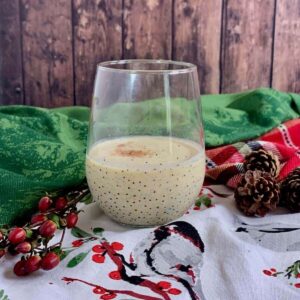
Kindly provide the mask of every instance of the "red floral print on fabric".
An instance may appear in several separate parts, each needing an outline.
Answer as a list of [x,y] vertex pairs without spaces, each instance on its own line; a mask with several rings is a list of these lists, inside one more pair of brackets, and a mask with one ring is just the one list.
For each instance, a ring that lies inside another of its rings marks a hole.
[[72,246],[75,247],[79,247],[84,244],[84,241],[80,239],[78,240],[76,240],[72,242]]
[[104,256],[100,254],[95,254],[92,256],[92,260],[96,263],[104,263],[105,261],[105,256]]
[[286,279],[290,280],[289,284],[292,286],[294,286],[296,288],[300,288],[300,282],[292,282],[300,278],[300,260],[298,260],[288,267],[287,267],[285,271],[277,271],[277,269],[275,268],[265,269],[262,271],[264,275],[274,277],[278,277],[282,276]]
[[[192,299],[197,299],[194,289],[195,280],[189,281],[193,274],[193,266],[187,266],[182,263],[177,271],[182,272],[182,276],[166,275],[166,279],[171,281],[162,280],[157,282],[153,282],[147,276],[141,275],[138,269],[138,265],[131,253],[127,262],[122,252],[124,245],[118,241],[110,242],[101,235],[101,239],[95,235],[85,232],[79,229],[79,233],[85,236],[73,242],[73,245],[80,245],[89,241],[99,240],[99,244],[93,245],[90,260],[97,264],[103,264],[107,262],[114,264],[116,268],[107,272],[107,277],[113,280],[125,282],[129,284],[127,289],[112,289],[108,288],[88,282],[82,279],[65,277],[62,279],[69,284],[73,282],[80,282],[93,288],[93,293],[100,296],[98,299],[113,299],[119,296],[123,296],[127,295],[136,299],[153,300],[171,300],[171,294],[173,300],[175,296],[182,294],[182,291],[176,287],[172,286],[172,282],[176,282],[186,288]],[[187,222],[182,221],[180,222],[175,222],[156,228],[154,232],[155,237],[154,241],[158,244],[164,236],[177,235],[184,241],[192,242],[201,256],[204,251],[204,245],[196,229]],[[137,292],[132,289],[132,284],[139,286],[145,292]],[[88,255],[89,251],[83,253],[79,253],[78,264],[82,259],[82,254]],[[137,256],[136,248],[132,252]],[[107,270],[105,265],[103,270]],[[144,249],[137,248],[139,251]],[[148,295],[153,293],[153,296]]]

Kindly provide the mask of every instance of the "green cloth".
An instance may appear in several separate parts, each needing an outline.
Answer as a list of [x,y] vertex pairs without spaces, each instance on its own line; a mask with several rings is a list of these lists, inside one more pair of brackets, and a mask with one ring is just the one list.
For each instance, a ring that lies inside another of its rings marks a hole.
[[255,138],[277,126],[281,123],[290,119],[298,118],[300,114],[300,95],[291,93],[284,93],[271,89],[262,88],[242,93],[232,94],[210,95],[202,97],[203,112],[205,132],[206,146],[209,147],[219,146],[225,144],[230,144],[241,140],[245,140]]
[[48,110],[26,106],[1,106],[0,111],[0,224],[11,223],[17,218],[23,218],[25,214],[31,213],[36,204],[38,199],[45,191],[49,191],[80,183],[85,175],[84,169],[85,149],[89,109],[79,107]]
[[[16,219],[32,212],[36,206],[38,199],[44,192],[78,184],[85,177],[84,166],[89,109],[82,107],[74,107],[50,109],[46,109],[24,106],[1,106],[0,111],[0,224],[15,222]],[[257,89],[257,90],[236,94],[202,96],[203,115],[204,121],[206,146],[211,147],[257,137],[263,133],[268,131],[286,120],[299,117],[300,109],[300,96],[296,94],[281,93],[271,89]],[[146,128],[152,128],[150,134],[157,135],[166,133],[166,103],[164,99],[157,99],[133,104],[119,103],[112,106],[101,112],[101,122],[97,123],[95,132],[96,138],[104,136],[115,136],[127,134],[143,134]],[[193,103],[182,99],[172,99],[171,116],[177,120],[171,131],[178,136],[194,138],[198,133],[199,127],[194,115]]]
[[[256,137],[270,130],[286,120],[298,117],[300,112],[300,95],[283,93],[270,89],[263,88],[237,94],[207,95],[201,98],[203,110],[203,115],[205,134],[205,141],[206,147],[213,147],[233,143],[238,141]],[[118,103],[101,112],[99,118],[100,122],[95,125],[96,129],[96,140],[102,137],[126,136],[132,134],[144,134],[146,129],[147,134],[158,135],[165,135],[169,133],[166,127],[167,103],[164,99],[156,99],[132,104],[124,103]],[[171,100],[172,102],[170,115],[172,116],[172,134],[178,137],[196,139],[199,134],[199,128],[197,120],[195,116],[193,107],[196,103],[184,99],[176,98]]]

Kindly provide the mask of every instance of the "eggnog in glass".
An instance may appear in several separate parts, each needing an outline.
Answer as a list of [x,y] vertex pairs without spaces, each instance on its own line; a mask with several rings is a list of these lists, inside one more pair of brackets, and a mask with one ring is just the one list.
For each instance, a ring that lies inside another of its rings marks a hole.
[[150,226],[163,224],[178,218],[186,212],[198,196],[203,182],[205,171],[205,157],[197,72],[196,67],[192,64],[168,61],[138,60],[129,60],[102,63],[98,65],[92,106],[86,164],[86,175],[93,198],[97,201],[104,212],[113,219],[120,223],[134,226]]

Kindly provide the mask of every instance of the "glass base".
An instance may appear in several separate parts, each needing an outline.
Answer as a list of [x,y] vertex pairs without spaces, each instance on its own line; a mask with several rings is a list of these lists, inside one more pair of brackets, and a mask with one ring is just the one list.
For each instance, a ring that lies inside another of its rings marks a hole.
[[[108,214],[105,214],[115,222],[120,225],[124,227],[131,228],[131,229],[136,228],[138,229],[143,228],[153,228],[168,224],[175,221],[176,220],[181,217],[186,213],[184,212],[176,217],[176,218],[168,220],[165,222],[161,222],[150,224],[130,224],[121,222],[112,217]],[[185,210],[188,211],[188,210],[189,209]]]
[[116,221],[117,220],[113,220],[116,222],[120,225],[128,228],[139,228],[137,229],[144,228],[151,228],[160,226],[168,223],[169,222],[165,223],[153,224],[150,225],[146,224],[147,225],[140,224],[142,225],[136,224],[128,224]]

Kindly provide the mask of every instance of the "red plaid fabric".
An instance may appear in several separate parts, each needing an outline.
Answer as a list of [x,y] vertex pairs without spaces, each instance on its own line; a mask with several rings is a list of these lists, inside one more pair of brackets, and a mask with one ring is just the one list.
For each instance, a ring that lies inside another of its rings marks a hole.
[[228,187],[235,188],[241,177],[244,172],[243,163],[244,157],[252,151],[259,149],[264,149],[272,152],[279,157],[281,165],[281,171],[278,180],[280,180],[296,167],[300,166],[300,119],[296,119],[285,122],[259,138],[259,139],[246,142],[240,142],[230,145],[210,149],[206,151],[206,174],[208,178],[220,183],[227,185]]

